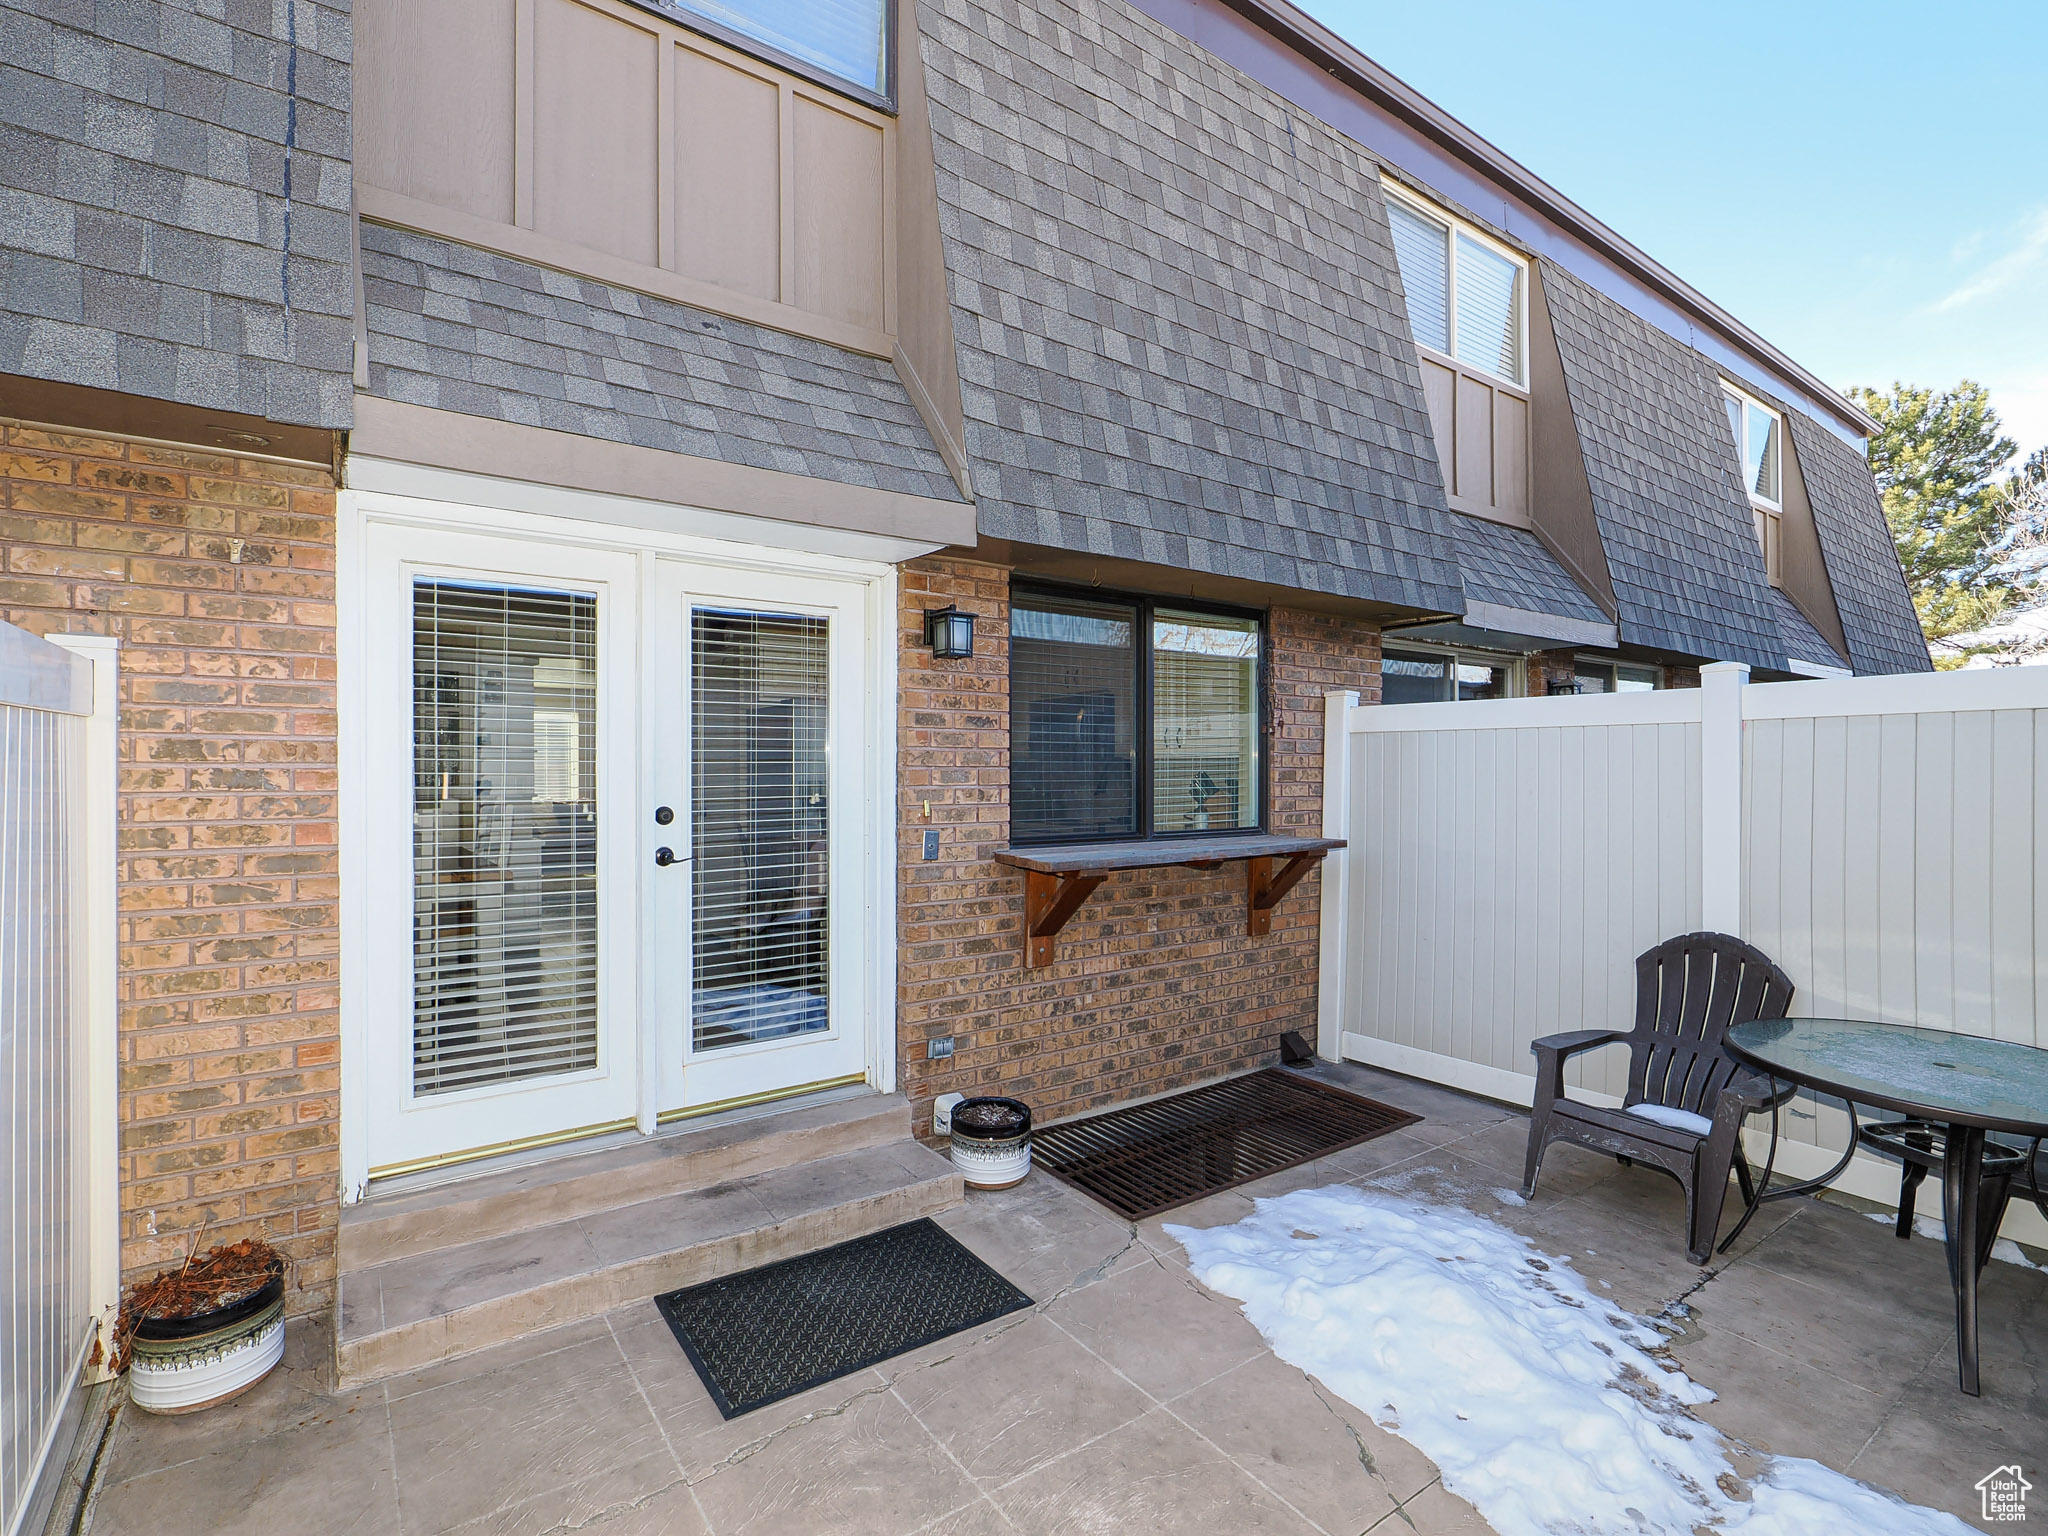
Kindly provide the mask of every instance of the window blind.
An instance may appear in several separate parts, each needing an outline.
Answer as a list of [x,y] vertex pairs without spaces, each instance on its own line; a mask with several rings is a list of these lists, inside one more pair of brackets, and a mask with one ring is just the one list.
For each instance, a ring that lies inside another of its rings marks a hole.
[[691,722],[693,1049],[708,1051],[828,1029],[828,944],[828,621],[822,618],[698,608],[692,613]]
[[1259,624],[1252,620],[1160,610],[1153,620],[1153,829],[1162,833],[1257,827],[1259,820]]
[[685,8],[788,55],[882,96],[887,94],[888,0],[681,0]]
[[1011,764],[1013,840],[1039,842],[1137,834],[1137,608],[1128,604],[1019,595],[1011,611]]
[[1451,345],[1449,299],[1449,228],[1394,198],[1386,200],[1396,256],[1405,293],[1415,342],[1449,355]]
[[1521,380],[1520,334],[1518,294],[1520,267],[1482,243],[1460,232],[1457,237],[1457,356],[1460,361],[1519,384]]
[[577,594],[423,581],[414,586],[414,1090],[424,1095],[592,1068],[597,1064],[596,709],[596,600]]

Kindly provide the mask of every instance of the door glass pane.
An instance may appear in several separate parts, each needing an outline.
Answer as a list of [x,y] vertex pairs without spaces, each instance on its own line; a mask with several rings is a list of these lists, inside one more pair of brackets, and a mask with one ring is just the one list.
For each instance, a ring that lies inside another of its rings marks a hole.
[[1153,815],[1155,832],[1182,832],[1257,827],[1259,816],[1259,626],[1257,621],[1159,610],[1155,612],[1153,627]]
[[1449,354],[1449,228],[1392,197],[1387,202],[1391,230],[1414,340],[1439,352]]
[[704,1051],[828,1029],[828,622],[823,618],[700,609],[692,612],[692,1049]]
[[592,1068],[597,1065],[596,708],[596,600],[575,594],[423,581],[414,586],[414,1091],[422,1095]]
[[1460,361],[1515,383],[1521,382],[1519,303],[1519,266],[1489,247],[1461,233],[1457,236],[1457,355]]
[[1452,697],[1451,659],[1388,654],[1383,657],[1381,699],[1384,704],[1449,701]]
[[1020,842],[1136,835],[1136,610],[1129,605],[1020,595],[1012,605],[1011,718],[1012,840]]

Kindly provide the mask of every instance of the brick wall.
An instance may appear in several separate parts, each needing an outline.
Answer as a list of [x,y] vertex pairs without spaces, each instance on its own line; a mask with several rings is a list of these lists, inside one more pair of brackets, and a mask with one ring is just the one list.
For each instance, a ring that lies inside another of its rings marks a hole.
[[[899,1078],[921,1133],[929,1131],[928,1100],[942,1092],[1003,1092],[1022,1097],[1043,1121],[1209,1079],[1272,1059],[1282,1030],[1314,1031],[1319,889],[1315,874],[1300,883],[1275,912],[1270,936],[1247,936],[1243,868],[1139,871],[1112,876],[1059,934],[1057,963],[1035,971],[1024,966],[1022,876],[987,857],[1008,835],[1008,575],[1000,566],[936,557],[904,567],[899,634]],[[1271,615],[1270,825],[1277,831],[1319,831],[1323,695],[1347,687],[1377,702],[1379,637],[1371,625],[1280,609]],[[922,640],[922,613],[949,603],[977,613],[975,658],[935,662]],[[926,1042],[950,1034],[957,1044],[951,1060],[928,1061]],[[925,829],[940,833],[939,860],[921,858]]]
[[295,1258],[294,1311],[313,1311],[331,1302],[338,1195],[337,871],[335,825],[334,485],[326,470],[0,423],[0,618],[38,633],[110,633],[120,638],[120,1099],[123,1266],[129,1279],[180,1258],[199,1233],[207,1244],[259,1232]]

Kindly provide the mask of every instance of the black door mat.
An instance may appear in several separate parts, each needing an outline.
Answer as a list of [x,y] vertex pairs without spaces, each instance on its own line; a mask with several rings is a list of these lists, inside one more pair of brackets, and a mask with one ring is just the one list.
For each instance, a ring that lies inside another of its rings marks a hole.
[[729,1419],[958,1332],[1033,1305],[1033,1301],[926,1217],[815,1252],[656,1297],[656,1303],[723,1416]]
[[1274,1067],[1171,1096],[1034,1131],[1033,1163],[1132,1220],[1138,1220],[1419,1122],[1422,1117]]

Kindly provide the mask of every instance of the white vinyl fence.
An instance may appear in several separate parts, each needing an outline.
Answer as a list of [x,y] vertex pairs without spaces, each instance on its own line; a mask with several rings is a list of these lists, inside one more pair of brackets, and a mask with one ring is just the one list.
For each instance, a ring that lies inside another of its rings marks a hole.
[[[1544,1033],[1632,1022],[1634,957],[1663,938],[1702,928],[1737,933],[1770,954],[1795,980],[1794,1015],[1876,1018],[2048,1046],[2048,667],[2007,669],[1748,685],[1744,667],[1707,667],[1700,690],[1371,707],[1334,694],[1327,706],[1325,830],[1350,842],[1325,865],[1320,1050],[1526,1105],[1535,1082],[1528,1042]],[[1794,1176],[1821,1173],[1845,1144],[1842,1111],[1804,1100],[1792,1107],[1777,1165]],[[1573,1091],[1617,1101],[1625,1086],[1626,1052],[1606,1049],[1578,1059]],[[1858,1156],[1839,1186],[1873,1199],[1896,1200],[1897,1165]],[[2048,1244],[2048,1231],[2029,1206],[2008,1216],[2007,1234]]]
[[60,1459],[96,1317],[109,1300],[113,1208],[112,955],[112,642],[86,641],[69,650],[0,623],[0,1530],[12,1535],[32,1517],[52,1457]]

